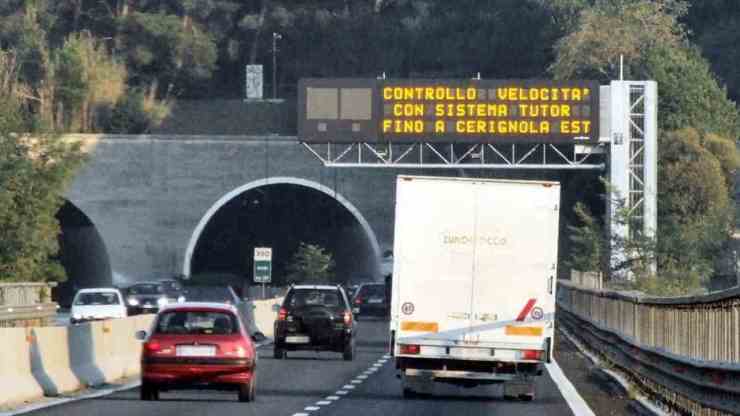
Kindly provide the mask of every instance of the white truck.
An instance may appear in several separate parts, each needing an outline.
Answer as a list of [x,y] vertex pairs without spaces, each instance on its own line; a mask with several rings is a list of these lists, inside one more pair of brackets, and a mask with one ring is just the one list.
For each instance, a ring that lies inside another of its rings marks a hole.
[[435,381],[470,387],[484,384],[503,383],[505,397],[532,400],[535,394],[534,377],[543,373],[544,364],[551,361],[553,346],[560,187],[558,182],[522,181],[409,176],[399,176],[397,180],[391,308],[390,341],[398,376],[402,382],[404,398],[421,393],[434,393]]

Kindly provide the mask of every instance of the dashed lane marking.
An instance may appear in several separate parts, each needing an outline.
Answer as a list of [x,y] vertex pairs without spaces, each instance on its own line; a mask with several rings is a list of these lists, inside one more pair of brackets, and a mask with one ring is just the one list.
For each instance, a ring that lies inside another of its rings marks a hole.
[[[328,396],[323,400],[317,401],[315,406],[308,406],[304,408],[304,411],[311,412],[320,410],[322,406],[326,406],[330,405],[334,402],[340,400],[341,396],[345,396],[347,395],[359,385],[363,383],[370,375],[378,371],[387,361],[384,355],[384,358],[375,363],[360,375],[351,380],[349,384],[344,385],[341,390],[337,390],[334,395]],[[309,413],[296,413],[292,416],[309,416]]]

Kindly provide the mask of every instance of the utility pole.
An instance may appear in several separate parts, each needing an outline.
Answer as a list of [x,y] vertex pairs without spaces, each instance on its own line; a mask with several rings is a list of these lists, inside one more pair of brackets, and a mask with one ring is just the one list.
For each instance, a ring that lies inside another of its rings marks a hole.
[[273,86],[273,99],[277,99],[277,41],[282,39],[282,35],[276,32],[273,32],[272,52],[273,58],[272,72],[273,78],[272,82]]

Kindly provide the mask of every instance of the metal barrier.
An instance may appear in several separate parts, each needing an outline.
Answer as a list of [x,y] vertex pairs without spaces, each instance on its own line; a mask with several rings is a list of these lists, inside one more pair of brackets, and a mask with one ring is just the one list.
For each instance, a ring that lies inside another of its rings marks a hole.
[[566,281],[560,281],[558,288],[558,323],[578,337],[589,347],[629,376],[669,409],[679,414],[708,415],[740,414],[740,288],[699,297],[663,298],[651,298],[637,292],[618,292],[583,288]]
[[0,283],[0,305],[28,305],[46,303],[51,301],[51,288],[57,285],[54,283],[13,282],[15,283]]
[[54,303],[44,303],[33,305],[6,305],[0,306],[0,327],[19,327],[42,326],[50,325],[57,313],[58,304]]

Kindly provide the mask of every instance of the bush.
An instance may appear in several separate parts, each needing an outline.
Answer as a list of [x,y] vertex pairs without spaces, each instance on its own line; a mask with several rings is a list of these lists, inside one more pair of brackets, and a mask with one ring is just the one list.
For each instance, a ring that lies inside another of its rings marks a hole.
[[146,132],[149,127],[149,118],[144,109],[144,96],[142,92],[135,90],[129,92],[120,100],[115,104],[110,117],[109,126],[106,130],[111,133],[118,134],[138,134]]

